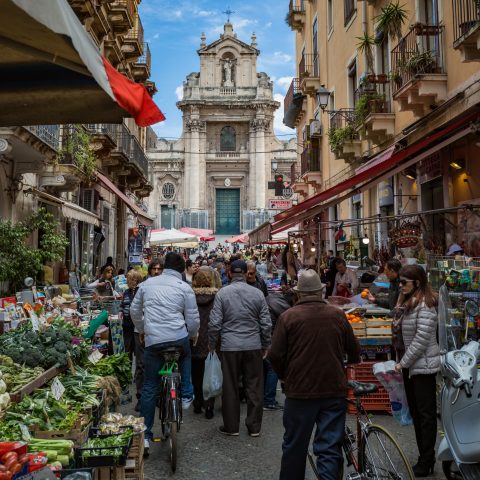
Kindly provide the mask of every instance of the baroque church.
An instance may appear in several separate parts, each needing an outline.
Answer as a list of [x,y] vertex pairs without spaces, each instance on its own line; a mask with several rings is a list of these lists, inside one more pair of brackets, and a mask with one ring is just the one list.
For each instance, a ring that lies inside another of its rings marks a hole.
[[149,212],[155,216],[157,228],[187,227],[212,229],[218,235],[233,235],[253,229],[275,214],[275,191],[270,189],[275,173],[283,175],[284,181],[289,181],[292,164],[297,161],[296,139],[281,141],[274,134],[274,114],[281,104],[273,99],[273,83],[265,72],[257,72],[257,60],[260,52],[257,48],[256,35],[252,35],[250,45],[237,38],[231,23],[227,20],[223,33],[217,41],[207,45],[204,33],[198,52],[200,59],[200,71],[189,74],[183,84],[183,99],[176,104],[183,114],[183,132],[178,140],[157,139],[155,148],[148,151],[150,180],[155,189],[149,196]]

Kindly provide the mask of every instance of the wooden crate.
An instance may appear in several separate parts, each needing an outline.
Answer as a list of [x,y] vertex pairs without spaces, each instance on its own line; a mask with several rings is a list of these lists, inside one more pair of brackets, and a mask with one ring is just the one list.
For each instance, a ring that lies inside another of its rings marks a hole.
[[351,323],[352,328],[355,335],[355,336],[359,337],[363,337],[366,336],[366,324],[363,322],[359,322],[355,323]]
[[392,330],[391,326],[389,326],[369,327],[367,324],[367,328],[366,330],[367,336],[379,336],[383,337],[392,335]]
[[144,474],[144,462],[142,457],[141,462],[137,462],[137,460],[131,459],[127,459],[127,463],[125,467],[125,479],[138,480],[143,480]]
[[96,469],[96,477],[95,475],[96,480],[125,480],[125,467],[102,467]]
[[90,427],[90,423],[82,427],[81,423],[79,420],[76,425],[70,430],[58,430],[42,431],[36,426],[30,426],[29,429],[31,434],[34,438],[43,439],[48,439],[69,440],[73,441],[75,446],[78,447],[85,443],[88,437]]
[[20,389],[10,394],[11,401],[16,403],[20,402],[23,398],[44,385],[53,378],[60,374],[64,369],[60,369],[56,367],[52,367],[41,374],[36,378],[29,383],[25,385]]
[[367,327],[390,327],[391,329],[392,324],[392,320],[388,319],[383,319],[374,318],[370,319],[366,320]]
[[143,462],[144,448],[144,432],[134,435],[132,438],[132,442],[131,447],[129,451],[128,458],[130,460],[134,460],[138,463]]

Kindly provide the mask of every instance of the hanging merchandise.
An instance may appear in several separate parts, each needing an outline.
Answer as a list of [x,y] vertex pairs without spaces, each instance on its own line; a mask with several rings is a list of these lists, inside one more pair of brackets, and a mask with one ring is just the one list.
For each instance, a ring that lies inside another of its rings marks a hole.
[[399,248],[411,248],[417,246],[422,237],[421,230],[421,225],[419,221],[414,221],[409,219],[402,222],[399,226],[394,228],[389,232],[389,236],[392,242]]
[[337,229],[336,230],[335,237],[335,241],[338,242],[345,242],[347,238],[347,236],[344,230],[343,231],[344,222],[341,222]]

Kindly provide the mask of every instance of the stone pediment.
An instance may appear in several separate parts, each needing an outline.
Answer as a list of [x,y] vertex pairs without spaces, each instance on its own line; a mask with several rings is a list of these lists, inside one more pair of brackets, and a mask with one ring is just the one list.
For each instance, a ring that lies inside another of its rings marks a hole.
[[197,51],[199,55],[211,53],[217,53],[222,48],[228,46],[235,46],[240,49],[240,53],[245,53],[259,55],[260,51],[255,47],[244,42],[238,39],[233,32],[233,26],[227,22],[224,27],[224,31],[225,33],[221,35],[219,39],[208,45],[204,46]]

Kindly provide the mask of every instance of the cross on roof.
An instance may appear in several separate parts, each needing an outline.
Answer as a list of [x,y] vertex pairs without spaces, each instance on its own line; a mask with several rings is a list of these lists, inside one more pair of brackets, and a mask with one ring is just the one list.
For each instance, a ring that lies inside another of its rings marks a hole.
[[230,22],[230,16],[235,13],[236,13],[235,11],[231,11],[229,6],[226,11],[222,12],[223,13],[227,15],[227,22]]

